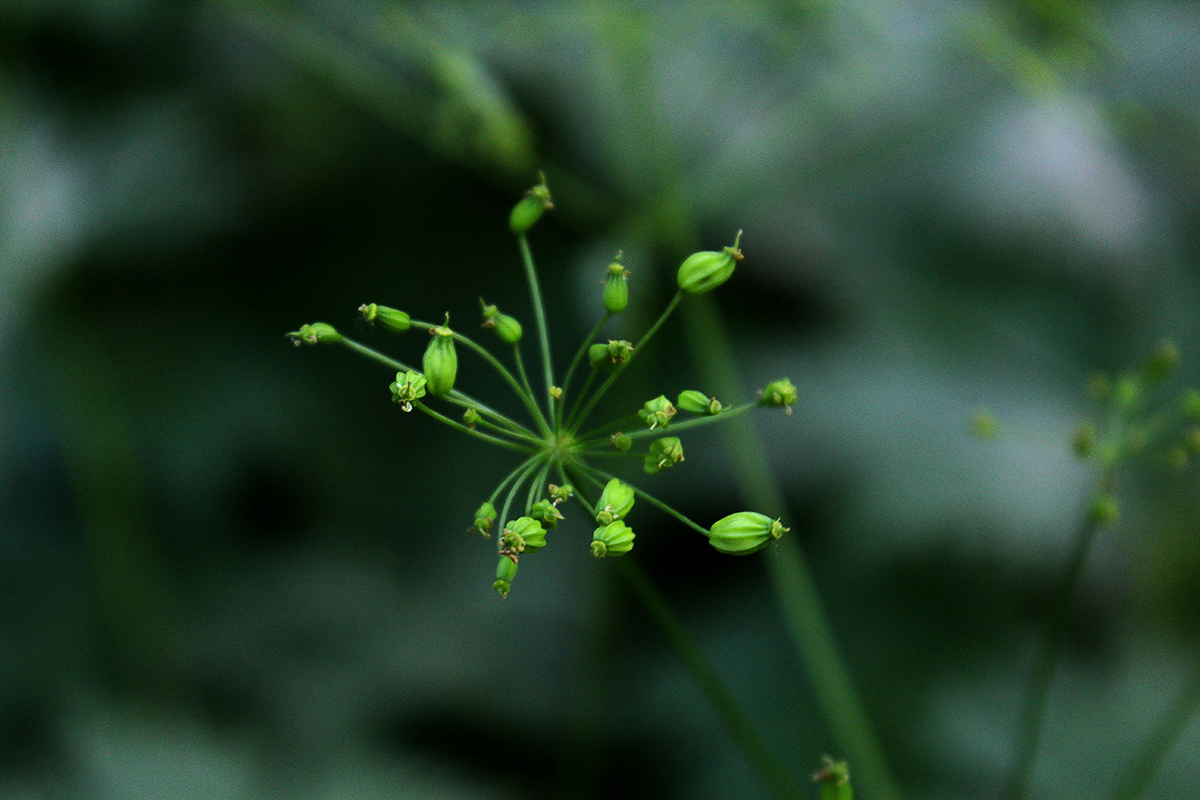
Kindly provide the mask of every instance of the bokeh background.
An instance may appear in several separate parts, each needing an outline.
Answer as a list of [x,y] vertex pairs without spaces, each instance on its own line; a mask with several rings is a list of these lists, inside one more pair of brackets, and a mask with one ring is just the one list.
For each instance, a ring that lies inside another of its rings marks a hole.
[[[558,207],[532,234],[560,365],[597,318],[602,271],[618,249],[631,272],[631,307],[611,333],[634,339],[667,301],[683,254],[727,245],[739,228],[746,259],[728,285],[673,319],[613,400],[622,413],[654,395],[698,387],[713,359],[733,358],[744,397],[784,374],[801,389],[794,415],[758,413],[749,452],[768,463],[894,773],[909,797],[995,797],[1008,762],[1020,699],[1068,540],[1094,489],[1094,474],[1069,453],[1091,371],[1125,369],[1166,336],[1181,348],[1180,384],[1200,382],[1197,243],[1200,184],[1200,9],[1188,2],[829,0],[778,2],[281,3],[5,0],[0,18],[0,796],[16,798],[759,798],[767,794],[624,584],[586,551],[591,529],[576,514],[523,570],[506,602],[490,590],[495,549],[463,531],[513,459],[390,403],[387,371],[338,348],[291,348],[283,333],[319,318],[412,362],[424,343],[355,327],[355,308],[371,300],[473,328],[480,294],[533,325],[507,211],[544,168]],[[1104,797],[1196,664],[1200,552],[1195,478],[1150,458],[1121,476],[1122,521],[1096,541],[1055,685],[1034,784],[1040,798]],[[663,515],[639,507],[637,553],[789,769],[802,781],[837,747],[822,718],[764,570],[771,553],[727,559]],[[647,484],[691,516],[708,521],[745,506],[726,438],[689,436],[687,463]],[[1188,727],[1156,778],[1154,797],[1194,797],[1200,725]],[[492,398],[504,390],[464,353],[459,386]],[[980,406],[997,414],[1005,435],[989,444],[971,438],[967,419]]]

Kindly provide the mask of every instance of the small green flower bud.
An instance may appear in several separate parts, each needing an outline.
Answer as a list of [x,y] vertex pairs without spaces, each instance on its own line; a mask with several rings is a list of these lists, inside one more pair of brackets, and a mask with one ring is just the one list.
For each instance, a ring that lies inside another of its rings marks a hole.
[[694,390],[687,390],[679,394],[676,406],[683,410],[694,414],[712,416],[720,413],[724,406],[714,397],[708,397],[701,392]]
[[589,361],[593,369],[599,369],[609,372],[615,372],[621,368],[628,359],[634,348],[630,342],[622,340],[611,340],[606,344],[594,344],[589,349]]
[[1200,421],[1200,391],[1192,389],[1185,392],[1180,401],[1180,408],[1184,415],[1189,419],[1195,421]]
[[1172,342],[1164,340],[1157,347],[1144,364],[1142,370],[1142,378],[1148,383],[1158,383],[1165,379],[1177,366],[1179,359],[1179,352]]
[[570,499],[573,494],[573,489],[570,485],[558,486],[549,483],[548,488],[548,492],[554,504],[557,505]]
[[1000,427],[999,422],[993,414],[983,410],[974,413],[971,418],[971,426],[972,434],[981,441],[988,441],[997,439],[1000,434]]
[[1119,506],[1116,498],[1109,494],[1101,494],[1094,498],[1090,511],[1090,517],[1093,524],[1099,527],[1115,523],[1119,518]]
[[411,370],[402,373],[398,372],[395,380],[390,386],[393,402],[399,403],[405,412],[410,412],[412,408],[412,402],[426,395],[426,376]]
[[470,528],[468,532],[477,533],[487,538],[497,514],[495,507],[489,502],[485,502],[480,506],[475,515],[474,525]]
[[678,270],[677,281],[680,288],[690,293],[697,294],[708,292],[727,281],[733,273],[737,263],[742,260],[743,256],[737,245],[743,232],[739,231],[733,245],[720,251],[705,251],[694,253],[685,260]]
[[630,273],[619,263],[620,253],[608,268],[603,293],[603,303],[607,313],[614,314],[624,311],[628,302],[628,288],[627,279]]
[[515,345],[520,341],[523,332],[521,324],[514,318],[499,312],[497,306],[487,304],[480,298],[484,320],[482,327],[494,329],[501,340],[508,344]]
[[326,323],[318,322],[302,325],[297,331],[286,334],[293,344],[298,347],[304,344],[313,345],[320,343],[335,343],[343,340],[341,334],[332,326]]
[[779,519],[772,520],[765,515],[755,512],[739,512],[718,520],[710,529],[710,542],[718,551],[733,555],[742,555],[752,553],[763,548],[772,541],[779,539],[781,535],[789,529],[783,527]]
[[665,396],[661,395],[651,400],[646,402],[643,408],[636,413],[647,425],[650,430],[667,428],[670,420],[676,413],[676,409]]
[[463,414],[463,423],[469,428],[474,430],[480,419],[480,416],[476,409],[472,407],[468,407]]
[[509,225],[512,232],[518,235],[523,235],[540,219],[545,210],[553,208],[552,199],[543,175],[541,182],[529,190],[513,209],[510,215]]
[[607,483],[596,506],[596,521],[604,525],[611,523],[626,516],[634,504],[635,494],[631,487],[614,478]]
[[527,515],[507,523],[503,532],[501,542],[501,552],[515,554],[535,552],[545,546],[545,531],[541,523]]
[[445,325],[430,328],[431,339],[423,357],[423,366],[429,393],[435,396],[443,396],[452,390],[455,382],[457,370],[457,357],[454,345],[453,333],[448,327],[449,316],[447,313]]
[[1096,432],[1094,426],[1089,422],[1084,422],[1079,425],[1073,437],[1072,444],[1075,454],[1080,458],[1086,458],[1094,452],[1096,444]]
[[635,535],[633,531],[624,521],[616,520],[596,529],[591,546],[592,555],[597,558],[609,556],[614,557],[628,553],[632,548]]
[[824,766],[813,775],[813,781],[819,785],[819,800],[854,800],[847,763],[843,761],[837,761],[826,755],[823,759]]
[[649,474],[654,474],[684,460],[682,446],[680,440],[675,437],[665,437],[656,440],[650,444],[648,455],[644,458],[644,471]]
[[559,511],[555,504],[549,500],[545,499],[538,501],[532,505],[529,514],[530,517],[539,522],[547,529],[553,529],[557,527],[558,521],[564,518],[563,514]]
[[564,390],[560,387],[551,385],[548,389],[548,392],[552,399],[556,401],[560,400]]
[[492,587],[499,593],[502,598],[506,598],[510,592],[512,582],[515,578],[518,567],[516,556],[501,555],[498,562],[496,570],[496,579]]
[[611,440],[614,447],[617,451],[622,452],[629,450],[632,445],[632,438],[628,435],[622,432],[619,432],[612,435]]
[[791,406],[797,402],[797,390],[789,380],[785,378],[770,383],[763,391],[759,401],[760,405],[768,407],[784,407],[787,414],[791,414]]
[[373,324],[377,323],[387,331],[395,333],[404,332],[410,328],[410,316],[405,312],[392,308],[371,303],[360,306],[359,311],[366,322]]

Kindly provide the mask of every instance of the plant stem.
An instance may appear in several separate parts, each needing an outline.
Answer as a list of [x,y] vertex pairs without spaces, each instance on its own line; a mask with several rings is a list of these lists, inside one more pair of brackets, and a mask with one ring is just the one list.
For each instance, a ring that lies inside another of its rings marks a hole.
[[[1091,546],[1102,525],[1096,523],[1089,511],[1070,544],[1065,567],[1051,604],[1052,613],[1031,673],[1024,704],[1018,719],[1014,741],[1014,756],[1001,796],[1007,800],[1022,800],[1027,793],[1043,728],[1046,705],[1055,670],[1066,639],[1074,597],[1077,591]],[[1100,478],[1102,486],[1110,484],[1113,476],[1110,471]]]
[[[531,416],[543,434],[548,435],[550,431],[540,410],[531,394],[525,391],[512,374],[499,360],[486,349],[470,338],[455,331],[451,331],[453,339],[461,343],[476,353],[495,369],[509,385],[528,410]],[[424,321],[410,320],[411,327],[429,330],[435,327],[440,327]]]
[[538,466],[542,453],[530,460],[525,468],[513,483],[508,493],[499,518],[500,522],[499,535],[501,538],[509,520],[508,514],[516,494],[520,487]]
[[489,498],[487,502],[494,505],[500,494],[509,483],[511,481],[515,479],[533,463],[537,462],[540,452],[525,460],[510,472],[500,483]]
[[525,506],[525,514],[529,514],[532,506],[541,488],[545,483],[547,474],[551,468],[551,463],[547,461],[543,465],[535,480],[531,482],[530,487]]
[[[781,612],[796,651],[809,675],[822,715],[836,743],[851,764],[855,765],[856,783],[862,794],[875,800],[894,800],[901,797],[847,666],[843,660],[809,566],[795,536],[785,536],[767,551],[764,561]],[[686,304],[684,318],[688,339],[706,383],[719,395],[742,396],[728,335],[711,297],[701,296]],[[739,489],[750,505],[771,516],[782,516],[786,508],[781,488],[772,474],[759,437],[748,417],[740,417],[723,431]]]
[[664,431],[674,432],[726,421],[736,417],[757,406],[757,403],[749,403],[724,410],[717,415],[700,417],[686,420],[677,423],[673,422],[663,429],[657,429],[651,430],[647,429],[635,431],[628,434],[631,439],[637,439],[662,435]]
[[1200,707],[1200,663],[1195,663],[1175,704],[1168,709],[1118,785],[1114,800],[1135,800],[1144,793],[1159,768]]
[[771,752],[718,674],[636,560],[627,556],[615,560],[617,570],[627,581],[658,627],[671,648],[690,673],[724,724],[728,732],[750,762],[772,796],[779,798],[796,798],[807,797],[783,765]]
[[553,377],[551,355],[545,309],[531,252],[525,234],[520,234],[517,238],[522,260],[529,285],[535,313],[544,371],[546,390],[547,410],[553,412],[553,402],[549,391],[553,384]]
[[[486,414],[510,426],[515,434],[522,434],[534,441],[540,442],[533,433],[522,425],[459,390],[453,390],[442,399],[463,407],[472,407],[482,414]],[[408,371],[421,372],[403,362],[388,356],[349,338],[343,337],[340,343],[357,353],[386,366],[395,371]]]
[[640,426],[646,424],[636,413],[597,427],[585,433],[581,434],[577,437],[580,442],[586,444],[594,444],[601,443],[606,440],[604,438],[592,439],[610,431],[616,432],[631,425],[635,425]]
[[[534,394],[527,375],[520,352],[519,346],[514,345],[513,348],[515,362],[518,374],[528,397],[533,398]],[[547,418],[543,417],[539,408],[534,400],[533,407],[536,412],[536,416],[539,426],[547,436],[551,433],[551,427],[547,422]],[[553,419],[553,410],[551,407],[551,413],[549,419]]]
[[482,404],[457,390],[453,390],[448,394],[440,399],[463,408],[473,408],[482,415],[492,417],[497,423],[502,423],[502,427],[514,435],[540,445],[545,441],[519,423],[487,406]]
[[567,416],[567,421],[565,426],[569,431],[575,421],[582,406],[582,402],[595,379],[598,373],[596,369],[592,369],[584,383],[579,395],[572,404],[572,408]]
[[[665,503],[650,495],[631,483],[626,483],[637,495],[652,505],[702,534],[706,539],[710,536],[710,531],[669,506]],[[606,480],[612,480],[615,476],[593,467],[587,466],[585,470],[585,476],[590,478],[598,485],[603,486],[602,482],[596,480],[589,472],[599,476]]]
[[[570,363],[569,367],[561,387],[565,395],[568,390],[575,371],[587,353],[590,345],[613,314],[606,312],[599,322],[586,337]],[[555,408],[555,421],[557,426],[561,428],[562,422],[563,405],[561,401]]]
[[538,453],[537,449],[474,430],[430,408],[418,400],[413,400],[412,405],[425,413],[451,427],[477,438],[507,449],[525,453]]
[[615,380],[629,368],[631,362],[665,322],[679,303],[683,295],[682,289],[677,291],[667,307],[654,324],[634,347],[629,354],[623,367],[609,376],[592,397],[579,415],[570,432],[573,434],[577,428],[585,422],[590,412],[604,395]]

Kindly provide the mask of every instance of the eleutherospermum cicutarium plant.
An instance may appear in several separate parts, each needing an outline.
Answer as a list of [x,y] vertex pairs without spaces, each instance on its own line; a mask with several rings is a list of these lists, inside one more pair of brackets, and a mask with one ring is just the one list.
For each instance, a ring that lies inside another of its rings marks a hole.
[[[638,459],[649,476],[684,462],[683,432],[730,419],[757,406],[781,408],[789,412],[797,391],[787,378],[770,383],[755,400],[729,405],[702,391],[689,389],[669,397],[662,393],[610,421],[588,427],[605,395],[686,297],[711,291],[729,280],[743,256],[739,248],[740,230],[731,246],[689,255],[677,270],[678,289],[663,312],[637,342],[602,339],[605,324],[627,307],[630,275],[618,256],[605,268],[599,321],[579,346],[560,381],[551,361],[545,306],[526,234],[553,203],[544,179],[515,205],[508,224],[515,235],[531,298],[543,382],[535,390],[522,355],[525,327],[515,318],[480,298],[482,325],[508,353],[508,365],[478,341],[453,328],[447,312],[441,324],[418,320],[395,308],[372,303],[359,307],[363,320],[387,332],[401,334],[415,330],[428,332],[420,369],[347,338],[327,323],[311,323],[288,335],[295,344],[339,344],[392,369],[391,398],[403,412],[417,410],[469,436],[516,453],[521,460],[476,510],[469,531],[490,539],[494,532],[499,557],[493,586],[502,597],[508,595],[522,558],[540,550],[563,518],[566,503],[573,499],[595,526],[590,548],[595,557],[618,557],[631,551],[636,537],[629,516],[637,499],[656,507],[705,536],[720,552],[743,556],[761,549],[787,531],[781,521],[749,510],[731,514],[705,528],[626,479],[619,478],[595,464],[604,459]],[[458,388],[460,346],[495,370],[524,406],[528,418],[520,422]]]

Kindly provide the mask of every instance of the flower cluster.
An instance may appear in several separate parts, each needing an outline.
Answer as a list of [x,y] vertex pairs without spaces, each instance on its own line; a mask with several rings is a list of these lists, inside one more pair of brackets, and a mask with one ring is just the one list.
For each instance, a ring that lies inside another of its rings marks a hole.
[[[396,376],[390,386],[393,401],[406,413],[416,409],[452,428],[525,456],[476,511],[469,531],[497,542],[498,560],[493,587],[502,596],[509,594],[521,558],[546,546],[548,533],[563,519],[562,506],[572,498],[595,524],[590,549],[595,557],[619,557],[631,551],[636,536],[627,519],[638,498],[705,535],[716,550],[741,556],[761,549],[787,531],[780,521],[755,512],[734,513],[705,528],[628,481],[598,468],[594,462],[603,458],[641,458],[644,473],[654,474],[684,462],[683,442],[675,433],[737,416],[756,406],[782,408],[789,413],[798,396],[795,387],[785,378],[767,385],[756,401],[730,405],[694,388],[679,393],[673,403],[665,394],[646,401],[641,409],[607,424],[586,428],[600,400],[686,296],[708,292],[729,280],[743,256],[739,248],[740,230],[732,246],[693,254],[684,260],[677,273],[678,290],[663,313],[636,344],[622,340],[597,341],[606,323],[628,305],[630,273],[617,256],[604,272],[601,319],[580,345],[561,382],[556,384],[541,292],[526,234],[553,204],[544,179],[515,206],[508,222],[516,237],[531,294],[544,385],[535,392],[521,356],[522,324],[481,299],[482,325],[511,350],[511,369],[480,343],[451,328],[448,312],[440,325],[413,319],[406,312],[373,303],[359,307],[362,319],[384,331],[399,334],[416,328],[429,334],[419,370],[346,337],[326,323],[312,323],[288,335],[296,345],[336,343],[391,367]],[[530,420],[521,423],[458,389],[458,345],[472,351],[501,376],[524,406]],[[458,420],[428,404],[429,398],[462,411]],[[579,372],[587,371],[577,392],[571,387]],[[600,492],[594,503],[587,498],[593,490]]]

